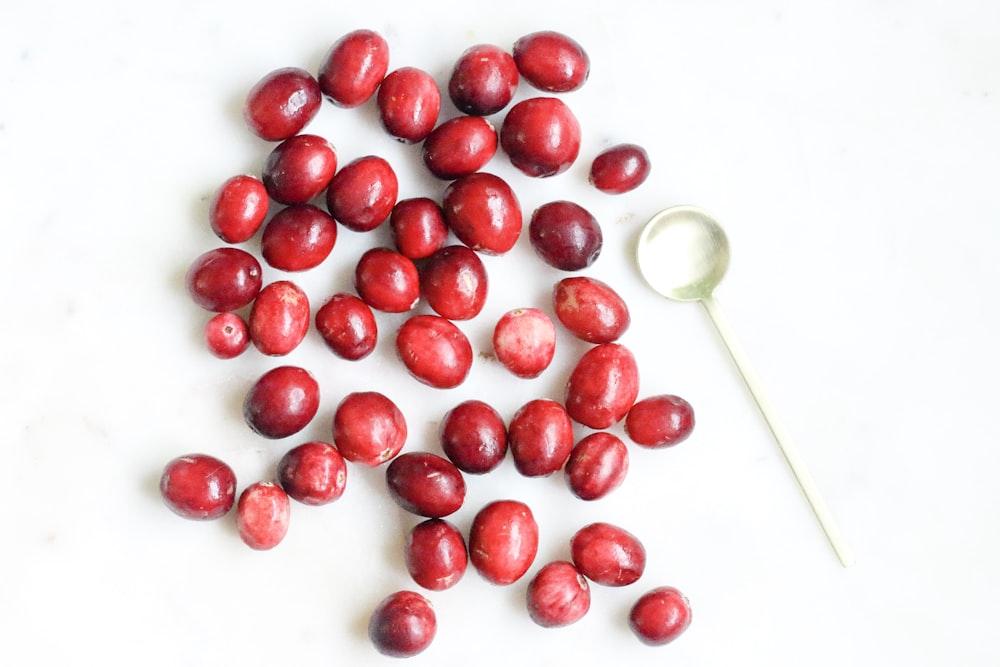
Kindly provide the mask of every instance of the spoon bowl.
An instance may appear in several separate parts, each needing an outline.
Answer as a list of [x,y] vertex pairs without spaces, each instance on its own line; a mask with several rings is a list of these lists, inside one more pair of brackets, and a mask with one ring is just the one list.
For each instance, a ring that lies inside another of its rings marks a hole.
[[710,296],[727,271],[730,258],[730,251],[728,239],[722,227],[704,210],[691,206],[676,206],[664,210],[653,216],[643,229],[638,241],[636,258],[641,273],[652,288],[665,297],[680,301],[698,301]]

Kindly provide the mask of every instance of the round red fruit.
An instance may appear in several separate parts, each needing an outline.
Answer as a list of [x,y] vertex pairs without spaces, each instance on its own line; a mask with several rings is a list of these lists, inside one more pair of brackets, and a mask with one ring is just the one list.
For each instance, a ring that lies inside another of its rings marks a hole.
[[610,194],[621,194],[635,189],[647,179],[651,170],[651,165],[647,152],[640,146],[633,144],[620,144],[604,150],[593,160],[589,175],[589,182],[600,191]]
[[375,348],[378,336],[377,322],[371,308],[360,298],[352,294],[338,293],[329,298],[317,311],[315,317],[316,328],[329,349],[339,357],[349,360],[359,360],[369,355]]
[[550,97],[536,97],[519,102],[511,108],[504,120],[499,134],[501,146],[513,165],[526,175],[533,177],[549,177],[565,172],[578,158],[581,141],[581,129],[578,121],[568,106],[559,99]]
[[638,367],[634,357],[629,349],[617,343],[608,343],[593,347],[583,354],[572,371],[566,387],[565,407],[573,420],[594,429],[606,429],[622,420],[634,403],[638,394],[639,380]]
[[574,436],[572,422],[564,407],[557,402],[549,399],[533,399],[519,408],[510,421],[508,428],[508,444],[517,470],[523,475],[530,477],[538,477],[551,475],[562,468],[574,447]]
[[389,62],[389,48],[385,39],[376,32],[365,29],[359,29],[346,34],[334,43],[325,56],[319,71],[318,83],[323,94],[338,106],[348,108],[359,106],[373,96],[386,74]]
[[368,637],[378,652],[386,656],[402,658],[415,656],[425,650],[432,642],[435,636],[437,627],[436,615],[430,602],[420,594],[410,591],[401,591],[389,595],[378,604],[371,615],[368,627]]
[[445,590],[455,585],[462,577],[467,569],[468,559],[464,537],[457,527],[445,520],[436,518],[424,521],[413,527],[407,536],[404,547],[405,564],[408,572],[416,583],[426,589],[438,591]]
[[327,207],[333,217],[339,222],[352,231],[363,232],[370,231],[381,225],[390,216],[398,196],[398,179],[391,165],[383,158],[373,155],[367,155],[356,159],[347,164],[330,180],[326,195]]
[[300,204],[287,207],[276,213],[264,228],[261,240],[261,253],[264,259],[269,265],[282,271],[297,272],[308,270],[320,265],[330,254],[335,244],[337,236],[337,226],[332,217],[326,212],[311,204]]
[[664,394],[645,398],[635,403],[626,417],[625,426],[626,433],[636,444],[651,448],[661,448],[673,446],[685,440],[693,431],[695,420],[693,409],[689,402],[679,396]]
[[629,466],[628,449],[621,439],[609,432],[601,431],[585,436],[575,445],[565,466],[565,478],[572,493],[580,499],[589,501],[602,498],[621,485],[627,474]]
[[310,441],[288,450],[279,461],[277,469],[278,482],[288,495],[297,501],[310,506],[319,506],[335,501],[343,495],[347,481],[347,467],[344,459],[334,446],[326,442]]
[[569,561],[553,561],[540,568],[527,587],[527,605],[530,617],[534,622],[543,627],[561,627],[569,625],[581,619],[589,611],[591,598],[589,584]]
[[244,105],[244,118],[251,130],[259,137],[268,141],[281,141],[299,133],[318,113],[322,100],[322,96],[319,85],[310,73],[300,68],[290,67],[276,70],[266,75],[251,88]]
[[511,54],[497,46],[486,44],[480,44],[468,48],[460,56],[455,64],[448,81],[448,93],[451,100],[462,113],[472,116],[484,116],[491,115],[500,111],[509,104],[517,90],[519,75],[516,64]]
[[439,426],[439,436],[443,452],[461,471],[471,474],[484,474],[496,468],[504,460],[508,448],[506,426],[502,417],[493,407],[482,401],[474,399],[469,399],[455,406],[445,414]]
[[389,222],[395,247],[400,253],[413,260],[422,259],[428,256],[445,245],[448,237],[448,230],[441,207],[433,200],[425,197],[417,197],[398,201],[390,214]]
[[436,313],[450,320],[469,320],[479,314],[485,304],[488,290],[488,278],[485,266],[476,252],[463,244],[443,247],[427,258],[420,270],[420,283],[423,295],[429,305]]
[[523,223],[520,204],[511,187],[501,177],[485,172],[479,172],[459,178],[448,185],[443,196],[442,207],[447,225],[460,241],[474,250],[491,255],[501,255],[512,249],[520,235]]
[[397,354],[410,374],[419,381],[429,386],[444,389],[456,387],[464,381],[471,368],[473,353],[470,342],[463,332],[451,321],[437,315],[415,315],[404,322],[398,331],[396,341]]
[[397,313],[409,311],[415,306],[420,297],[420,278],[418,270],[412,260],[397,252],[387,248],[372,248],[364,253],[357,263],[354,278],[354,286],[361,299],[372,308],[385,312]]
[[646,562],[645,548],[637,538],[626,530],[608,523],[597,522],[580,529],[571,539],[571,550],[573,563],[582,574],[595,583],[607,586],[619,587],[631,584],[638,580],[644,571]]
[[234,312],[226,312],[214,315],[206,324],[204,331],[204,335],[207,347],[214,356],[221,359],[229,359],[237,357],[245,351],[250,344],[249,329],[244,319]]
[[333,433],[334,443],[340,453],[346,460],[371,467],[375,467],[395,457],[404,446],[407,436],[407,425],[404,415],[392,400],[379,392],[367,391],[348,394],[336,408],[333,421]]
[[274,548],[284,539],[288,529],[290,513],[289,497],[281,487],[271,482],[257,482],[247,487],[241,494],[237,504],[237,525],[239,534],[244,543],[256,550],[268,550]]
[[265,372],[254,384],[246,395],[243,405],[243,417],[253,431],[264,437],[274,439],[287,437],[301,431],[312,419],[318,410],[319,402],[319,385],[308,371],[296,366],[281,366]]
[[537,523],[529,507],[522,502],[514,500],[498,500],[488,504],[477,513],[471,525],[468,544],[470,560],[477,571],[485,580],[494,585],[509,585],[519,580],[530,568],[537,554],[539,536]]
[[434,129],[440,112],[441,94],[433,77],[425,71],[414,67],[402,67],[388,74],[380,84],[377,95],[377,103],[380,121],[384,129],[392,136],[405,143],[415,143],[423,140]]
[[540,31],[523,36],[513,45],[513,57],[520,75],[532,85],[538,89],[550,92],[566,92],[578,89],[585,83],[589,75],[590,64],[589,57],[580,44],[566,35],[553,31]]
[[553,288],[553,304],[555,313],[560,322],[575,336],[587,342],[598,344],[614,342],[622,336],[630,325],[630,315],[627,305],[620,295],[606,283],[593,278],[578,276],[562,279]]
[[224,312],[237,310],[247,305],[256,298],[262,286],[262,272],[260,264],[254,256],[247,252],[238,248],[223,247],[207,251],[198,257],[189,268],[184,279],[189,295],[198,306],[214,312]]
[[498,361],[513,374],[522,378],[533,378],[539,376],[551,363],[554,357],[556,342],[556,329],[549,316],[537,308],[519,308],[507,312],[500,318],[494,328],[492,340],[494,353]]
[[219,238],[228,243],[241,243],[250,239],[264,222],[269,208],[269,197],[264,184],[254,176],[246,175],[237,175],[224,182],[214,195],[209,208],[209,220],[212,230]]
[[628,620],[630,629],[642,643],[651,646],[664,645],[674,640],[690,626],[692,614],[688,599],[677,588],[665,586],[653,589],[639,598],[630,610]]
[[555,268],[566,271],[577,271],[591,266],[598,258],[603,247],[603,234],[601,226],[594,216],[581,206],[572,202],[559,200],[547,203],[535,209],[529,222],[529,240],[535,253],[547,264]]
[[446,180],[451,180],[480,171],[492,158],[496,153],[498,142],[497,134],[492,124],[483,118],[474,116],[460,116],[444,122],[436,128],[427,136],[422,145],[421,156],[426,167],[436,177]]
[[217,458],[203,454],[192,454],[176,458],[167,463],[162,473],[160,481],[160,493],[165,503],[170,510],[182,517],[197,520],[210,520],[220,518],[229,512],[235,502],[236,478],[235,473],[229,465]]
[[466,486],[463,476],[455,465],[443,457],[427,452],[411,452],[399,455],[389,463],[386,469],[386,481],[389,494],[400,507],[411,513],[430,518],[440,518],[452,514],[461,508],[465,498]]
[[333,177],[337,167],[337,157],[333,146],[325,139],[316,135],[300,134],[281,142],[266,158],[262,173],[262,180],[271,198],[280,203],[286,205],[307,203],[322,193]]
[[271,283],[264,287],[253,303],[249,318],[249,329],[251,341],[261,353],[270,356],[282,356],[288,354],[300,344],[308,331],[310,322],[310,307],[308,299],[304,291],[291,281],[283,280]]

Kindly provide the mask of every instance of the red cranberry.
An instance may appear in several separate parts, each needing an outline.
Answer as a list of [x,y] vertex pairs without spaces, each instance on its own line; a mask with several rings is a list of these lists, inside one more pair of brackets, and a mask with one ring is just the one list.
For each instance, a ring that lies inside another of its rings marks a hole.
[[526,175],[534,177],[550,177],[566,171],[575,161],[579,153],[581,141],[581,128],[575,116],[567,105],[557,98],[538,97],[521,101],[512,107],[505,118],[500,131],[500,144],[514,166]]
[[445,590],[455,585],[462,577],[467,569],[468,559],[465,540],[458,528],[444,519],[434,518],[422,522],[413,527],[407,536],[404,547],[405,563],[408,572],[416,583],[426,589],[437,591]]
[[533,399],[519,408],[510,421],[508,428],[508,442],[516,469],[523,475],[531,477],[548,476],[561,469],[568,458],[574,445],[573,425],[569,416],[561,404],[549,399]]
[[392,136],[407,144],[422,141],[435,128],[440,111],[441,95],[435,80],[429,73],[414,67],[403,67],[388,74],[380,84],[377,95],[377,103],[380,121],[384,129]]
[[565,466],[565,478],[572,493],[580,499],[589,501],[602,498],[621,485],[627,474],[629,466],[628,450],[623,441],[609,432],[601,431],[585,436],[575,445]]
[[392,657],[406,658],[419,654],[429,646],[435,637],[437,625],[436,616],[430,602],[420,594],[410,591],[401,591],[389,595],[377,605],[370,618],[368,629],[368,636],[379,653]]
[[635,443],[645,447],[658,448],[673,446],[685,440],[693,430],[695,422],[693,408],[685,399],[674,395],[665,394],[646,398],[635,403],[626,416],[625,427],[626,433]]
[[674,640],[689,627],[691,620],[691,610],[688,599],[676,588],[664,586],[653,589],[639,598],[630,610],[628,619],[630,628],[639,640],[646,645],[657,646],[666,644]]
[[442,207],[448,226],[460,241],[474,250],[491,255],[502,255],[514,247],[522,228],[522,214],[519,202],[510,186],[500,177],[484,172],[478,172],[458,179],[449,184],[444,193]]
[[420,270],[420,284],[423,295],[430,307],[441,316],[451,320],[469,320],[479,314],[485,304],[488,290],[488,278],[484,264],[475,251],[463,245],[445,246],[428,257]]
[[599,190],[609,194],[621,194],[635,189],[646,180],[651,170],[651,165],[647,152],[640,146],[633,144],[620,144],[604,150],[593,160],[589,175],[589,182]]
[[261,289],[263,277],[261,267],[257,259],[249,253],[238,248],[225,247],[208,251],[198,257],[189,268],[184,278],[189,295],[198,306],[214,312],[224,312],[238,310],[253,301]]
[[341,293],[331,297],[316,311],[315,324],[318,332],[330,350],[339,357],[349,360],[358,360],[367,356],[375,349],[378,335],[376,319],[370,307],[360,298],[351,294]]
[[398,201],[390,214],[389,222],[395,247],[402,254],[413,260],[422,259],[428,256],[445,245],[448,237],[448,230],[441,207],[433,200],[425,197],[418,197]]
[[333,146],[325,139],[316,135],[300,134],[292,137],[278,144],[266,158],[262,173],[262,180],[271,198],[278,202],[286,205],[307,203],[322,193],[333,177],[337,167],[337,157]]
[[201,520],[217,519],[229,512],[235,501],[236,477],[231,467],[217,458],[203,454],[192,454],[173,459],[165,465],[160,481],[160,490],[162,498],[169,509],[180,516],[190,519]]
[[590,65],[588,55],[576,41],[565,35],[554,31],[541,31],[526,35],[517,40],[513,47],[513,57],[520,75],[532,85],[538,89],[550,92],[567,92],[580,88],[588,78]]
[[617,587],[632,584],[640,578],[645,568],[646,560],[645,548],[635,536],[621,528],[608,523],[596,522],[582,528],[571,538],[571,547],[572,559],[578,570],[589,579],[598,584]]
[[265,227],[261,238],[261,253],[266,262],[271,266],[280,270],[291,272],[303,271],[314,268],[323,262],[329,255],[335,245],[337,234],[336,223],[328,213],[310,204],[301,204],[288,207],[275,214]]
[[348,33],[335,42],[327,53],[319,71],[318,82],[322,92],[338,106],[349,108],[359,106],[373,96],[388,70],[389,56],[389,46],[382,36],[372,30],[360,29]]
[[638,368],[634,356],[627,348],[617,343],[607,343],[592,348],[583,354],[574,368],[567,383],[565,406],[574,421],[594,429],[605,429],[622,420],[637,398],[639,381]]
[[480,117],[472,116],[460,116],[444,122],[432,131],[423,142],[421,154],[424,164],[433,175],[441,179],[452,180],[481,170],[495,155],[498,142],[497,134],[492,124]]
[[214,356],[221,359],[229,359],[237,357],[245,351],[249,345],[250,341],[248,325],[238,314],[231,312],[215,314],[206,324],[204,331],[204,335],[207,347]]
[[529,507],[522,502],[514,500],[498,500],[488,504],[476,514],[471,525],[468,544],[470,559],[474,567],[483,578],[495,585],[509,585],[520,579],[530,568],[537,554],[539,536],[537,523]]
[[411,513],[432,518],[440,518],[452,514],[461,508],[465,498],[466,486],[463,476],[457,467],[445,458],[428,452],[411,452],[399,455],[389,463],[386,469],[386,481],[390,495],[399,506]]
[[555,286],[553,292],[553,302],[555,314],[561,323],[575,336],[587,342],[598,344],[613,342],[622,336],[630,325],[630,314],[625,302],[614,289],[605,283],[594,278],[586,277],[570,277],[559,281]]
[[288,354],[300,344],[308,331],[310,322],[310,307],[308,299],[304,291],[291,281],[282,280],[271,283],[262,289],[253,304],[249,318],[249,328],[251,341],[261,353],[270,356],[282,356]]
[[581,619],[590,608],[590,588],[587,581],[569,561],[554,561],[543,566],[534,576],[527,588],[527,605],[530,617],[534,622],[543,627],[561,627],[569,625]]
[[420,382],[429,386],[443,389],[456,387],[463,382],[471,368],[473,352],[469,340],[457,326],[445,318],[434,315],[416,315],[405,321],[398,331],[396,341],[397,354],[410,374]]
[[409,311],[415,306],[420,296],[420,280],[419,273],[412,260],[399,253],[387,248],[372,248],[364,253],[356,265],[354,284],[358,294],[370,307],[380,311],[396,313]]
[[514,375],[524,378],[533,378],[538,376],[550,365],[554,355],[556,343],[556,329],[551,319],[543,311],[533,308],[520,308],[506,312],[498,321],[494,329],[492,341],[494,353],[498,361]]
[[209,219],[211,228],[218,237],[228,243],[241,243],[250,239],[264,222],[269,208],[269,200],[266,188],[260,180],[251,175],[237,175],[226,180],[214,195],[209,208]]
[[371,231],[380,225],[389,217],[396,202],[398,194],[398,181],[395,172],[386,160],[377,156],[369,155],[355,159],[343,167],[331,180],[326,195],[328,210],[335,219],[349,229],[359,232]]
[[443,452],[461,471],[471,474],[483,474],[496,468],[503,460],[508,449],[506,426],[501,415],[492,407],[481,400],[469,399],[457,405],[445,414],[439,426],[439,436]]
[[243,405],[243,417],[253,431],[264,437],[274,439],[287,437],[300,431],[315,417],[319,404],[319,385],[308,371],[294,366],[280,366],[265,372],[254,384],[246,395]]
[[301,503],[311,506],[319,506],[335,501],[343,495],[347,480],[347,467],[345,461],[337,449],[329,443],[317,441],[310,441],[288,450],[279,461],[277,469],[278,482],[290,497]]
[[252,131],[259,137],[268,141],[281,141],[297,134],[318,114],[322,99],[319,85],[310,73],[298,68],[290,67],[276,70],[268,74],[252,87],[244,104],[243,116]]
[[529,239],[535,253],[547,264],[555,268],[566,271],[576,271],[591,266],[598,258],[603,247],[603,233],[599,222],[585,209],[577,204],[566,201],[554,201],[543,205],[534,210],[529,223]]
[[367,391],[348,394],[336,408],[333,421],[333,431],[334,443],[343,457],[349,461],[372,467],[379,465],[394,458],[404,446],[407,436],[407,426],[405,417],[393,401],[379,392]]
[[288,529],[290,513],[289,497],[281,487],[271,482],[257,482],[247,487],[241,494],[237,504],[237,525],[239,534],[244,543],[256,550],[268,550],[274,548],[284,539]]
[[462,113],[472,116],[487,116],[498,112],[509,104],[517,90],[519,75],[516,64],[510,53],[496,46],[488,44],[480,44],[468,48],[459,57],[450,75],[448,83],[448,93],[451,100]]

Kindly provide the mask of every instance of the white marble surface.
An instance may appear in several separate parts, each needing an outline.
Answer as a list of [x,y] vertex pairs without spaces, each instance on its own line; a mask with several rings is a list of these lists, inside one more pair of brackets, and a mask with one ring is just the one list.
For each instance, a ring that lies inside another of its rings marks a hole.
[[[386,499],[380,472],[352,468],[345,498],[326,508],[294,507],[289,537],[271,553],[252,552],[238,540],[232,520],[194,524],[169,514],[155,491],[161,465],[176,455],[203,450],[230,460],[242,485],[270,475],[281,452],[304,437],[329,438],[329,417],[340,396],[356,388],[377,388],[397,399],[411,425],[411,447],[433,449],[437,418],[462,397],[483,396],[507,415],[529,397],[558,394],[577,346],[564,337],[554,367],[538,381],[516,382],[482,357],[462,389],[433,393],[399,372],[388,333],[374,356],[354,366],[331,358],[314,335],[288,359],[314,368],[324,388],[321,414],[302,436],[272,443],[251,435],[238,408],[250,380],[276,361],[252,354],[228,363],[209,358],[198,337],[205,316],[186,298],[181,277],[189,261],[217,243],[206,225],[207,198],[224,178],[261,165],[266,148],[242,127],[238,113],[246,90],[266,71],[291,64],[315,70],[329,43],[351,28],[371,26],[389,38],[393,67],[414,64],[443,79],[459,51],[479,41],[506,45],[533,29],[560,28],[586,45],[594,65],[586,87],[568,96],[586,134],[580,164],[557,179],[529,182],[497,157],[489,168],[510,177],[526,211],[551,198],[575,198],[605,223],[606,249],[591,273],[620,287],[635,317],[626,339],[642,363],[643,393],[677,392],[693,402],[700,420],[692,440],[669,452],[633,452],[632,476],[616,494],[590,505],[569,496],[560,478],[527,480],[505,469],[470,483],[468,504],[453,520],[466,528],[477,506],[499,495],[523,498],[535,507],[543,532],[538,564],[567,556],[567,537],[586,521],[609,520],[633,530],[648,546],[649,570],[632,589],[594,589],[591,613],[574,627],[543,631],[523,611],[524,580],[508,588],[490,588],[472,570],[454,590],[429,594],[440,617],[438,639],[411,664],[995,665],[1000,515],[996,286],[1000,283],[1000,5],[986,0],[817,2],[427,3],[74,2],[41,0],[8,10],[0,26],[0,188],[4,248],[0,442],[6,459],[0,502],[5,567],[0,575],[0,643],[8,664],[263,665],[391,664],[373,652],[364,634],[368,610],[387,592],[410,586],[399,552],[402,531],[414,522]],[[718,294],[858,558],[852,570],[839,567],[699,305],[663,302],[642,284],[631,263],[631,245],[645,218],[678,202],[702,205],[723,220],[733,243],[733,264]],[[415,152],[379,134],[369,108],[347,112],[327,106],[313,128],[336,143],[342,159],[376,151],[400,166],[405,197],[441,188],[413,170]],[[488,260],[494,287],[486,313],[463,327],[482,350],[496,316],[515,305],[544,305],[555,273],[542,269],[523,242],[509,257]],[[644,589],[663,583],[677,585],[691,597],[695,621],[681,640],[658,650],[638,645],[623,623],[627,606]],[[585,185],[586,156],[621,139],[644,143],[654,160],[654,175],[640,190],[622,197],[600,196]],[[329,262],[300,280],[316,300],[346,286],[353,255],[384,237],[343,234]]]

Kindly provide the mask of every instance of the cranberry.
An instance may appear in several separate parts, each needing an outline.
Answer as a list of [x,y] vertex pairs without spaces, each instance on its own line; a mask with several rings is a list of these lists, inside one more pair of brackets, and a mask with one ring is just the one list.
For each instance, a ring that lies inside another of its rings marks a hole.
[[691,620],[691,608],[688,600],[677,588],[665,586],[653,589],[639,598],[631,608],[628,619],[630,628],[639,640],[646,645],[655,646],[667,644],[675,639],[689,627]]
[[237,175],[226,180],[214,195],[209,208],[209,220],[211,228],[218,237],[228,243],[241,243],[250,239],[264,222],[269,208],[269,198],[264,184],[254,176],[246,175]]
[[532,85],[538,89],[550,92],[567,92],[580,88],[588,78],[590,65],[588,55],[576,41],[566,35],[553,31],[539,31],[522,37],[516,41],[513,47],[513,57],[520,75]]
[[359,232],[371,231],[380,225],[389,217],[396,202],[398,194],[398,179],[390,164],[383,158],[373,155],[369,155],[355,159],[343,167],[331,180],[326,195],[328,210],[335,219],[349,229]]
[[375,349],[378,335],[376,319],[370,307],[360,298],[351,294],[340,293],[332,296],[317,311],[315,317],[316,329],[330,350],[340,357],[349,360],[358,360],[367,356]]
[[529,239],[535,253],[547,264],[555,268],[566,271],[577,271],[591,266],[598,258],[603,247],[603,233],[599,222],[583,207],[568,201],[554,201],[542,205],[533,212],[529,224]]
[[540,568],[529,584],[527,590],[527,605],[530,617],[534,622],[543,627],[561,627],[569,625],[581,619],[589,611],[591,598],[589,583],[569,561],[553,561]]
[[622,336],[630,325],[630,314],[626,304],[617,292],[607,284],[594,278],[586,277],[570,277],[559,281],[555,286],[553,292],[553,302],[555,314],[561,323],[575,336],[587,342],[598,344],[614,342]]
[[274,548],[284,539],[288,529],[290,513],[290,503],[288,495],[281,487],[271,482],[257,482],[247,487],[241,494],[237,504],[237,525],[239,534],[244,543],[256,550],[268,550]]
[[309,134],[300,134],[289,138],[278,144],[266,158],[262,173],[262,180],[271,198],[280,203],[288,205],[293,204],[307,203],[322,193],[334,175],[337,167],[337,158],[334,147],[324,138]]
[[439,435],[442,448],[445,454],[461,471],[471,474],[483,474],[496,468],[503,460],[507,451],[507,430],[503,419],[495,409],[483,401],[470,399],[455,406],[445,414],[439,426]]
[[397,252],[387,248],[372,248],[364,253],[357,263],[354,278],[354,285],[359,295],[370,307],[380,311],[396,313],[409,311],[415,306],[420,296],[420,280],[419,273],[412,260]]
[[323,505],[337,500],[343,495],[347,480],[347,467],[344,459],[334,446],[326,442],[310,441],[297,446],[287,451],[279,461],[277,468],[277,478],[280,485],[291,498],[306,505],[313,506]]
[[290,436],[302,430],[312,419],[318,410],[319,402],[319,386],[313,376],[303,368],[292,366],[280,366],[265,372],[254,384],[246,395],[243,405],[243,417],[253,431],[264,437],[275,439]]
[[250,341],[248,326],[244,319],[234,312],[226,312],[214,315],[206,324],[204,331],[204,335],[207,347],[214,356],[221,359],[229,359],[237,357],[245,351],[249,345]]
[[251,341],[260,352],[269,356],[282,356],[288,354],[299,345],[308,331],[310,322],[310,307],[308,299],[304,291],[291,281],[283,280],[271,283],[263,288],[254,302],[249,317],[249,328]]
[[203,454],[192,454],[176,458],[167,463],[161,475],[160,484],[161,495],[168,508],[175,513],[188,519],[203,520],[217,519],[228,513],[235,501],[236,477],[231,467],[217,458]]
[[627,474],[629,466],[628,450],[623,441],[611,433],[603,431],[587,435],[575,445],[565,466],[565,478],[572,493],[580,499],[589,501],[602,498],[620,486]]
[[483,118],[474,116],[460,116],[444,122],[432,131],[423,142],[421,156],[424,164],[433,175],[443,180],[452,180],[481,170],[492,158],[496,153],[498,141],[497,134],[492,124]]
[[271,266],[280,270],[291,272],[303,271],[314,268],[323,262],[329,255],[335,245],[337,234],[336,223],[328,213],[310,204],[301,204],[288,207],[275,214],[265,227],[261,238],[261,253],[266,262]]
[[469,320],[479,314],[485,304],[488,290],[488,278],[484,264],[476,252],[463,245],[445,246],[428,257],[420,270],[420,284],[423,295],[430,307],[441,316],[451,320]]
[[242,249],[225,247],[208,251],[199,256],[188,269],[185,278],[187,290],[194,302],[201,307],[214,312],[223,312],[237,310],[247,305],[257,297],[262,285],[262,271],[258,260],[252,255]]
[[685,440],[692,432],[695,422],[693,409],[689,402],[678,396],[665,394],[646,398],[635,403],[626,416],[625,427],[626,433],[635,443],[645,447],[657,448],[673,446]]
[[416,583],[426,589],[438,591],[445,590],[455,585],[462,577],[467,569],[468,559],[464,537],[457,527],[443,519],[433,518],[422,522],[413,527],[407,536],[404,546],[405,564],[408,572]]
[[517,90],[519,75],[516,64],[511,54],[497,46],[486,44],[480,44],[468,48],[460,56],[455,64],[448,81],[448,93],[451,100],[462,113],[472,116],[487,116],[498,112],[509,104]]
[[575,533],[571,540],[572,559],[578,570],[590,580],[602,585],[619,587],[631,584],[640,578],[645,568],[646,560],[645,548],[635,536],[621,528],[608,523],[598,522],[583,527]]
[[398,201],[390,214],[389,222],[395,247],[402,254],[413,260],[422,259],[444,246],[448,237],[448,230],[441,207],[433,200],[425,197],[417,197]]
[[533,308],[519,308],[507,312],[500,318],[495,326],[492,341],[494,353],[498,361],[514,375],[524,378],[534,378],[541,374],[551,363],[554,356],[556,341],[556,329],[551,319],[543,311]]
[[557,402],[549,399],[533,399],[519,408],[510,421],[508,428],[508,442],[516,469],[523,475],[531,477],[548,476],[561,469],[568,458],[574,445],[574,436],[572,422],[564,407]]
[[520,579],[530,568],[537,553],[539,536],[537,523],[529,507],[522,502],[514,500],[497,500],[486,505],[476,514],[471,525],[468,544],[470,561],[481,576],[493,585],[509,585]]
[[349,461],[372,467],[379,465],[395,457],[404,446],[407,436],[407,425],[404,415],[392,400],[377,391],[351,392],[340,403],[335,411],[333,422],[334,443],[343,457]]
[[318,83],[322,92],[337,106],[349,108],[359,106],[373,96],[388,70],[389,56],[389,48],[385,39],[373,30],[359,29],[346,34],[334,43],[325,56],[319,71]]
[[592,348],[583,354],[574,368],[567,383],[565,406],[573,420],[594,429],[605,429],[622,420],[634,403],[638,394],[638,367],[632,353],[625,347],[617,343],[607,343]]
[[602,151],[592,162],[589,174],[589,182],[601,191],[610,194],[621,194],[635,189],[647,179],[651,169],[651,165],[647,152],[640,146],[633,144],[619,144]]
[[430,602],[420,594],[410,591],[399,591],[388,596],[378,604],[371,615],[368,627],[368,636],[379,653],[392,657],[406,658],[419,654],[429,646],[435,637],[437,625],[436,616]]
[[470,342],[463,332],[449,320],[435,315],[415,315],[404,322],[398,331],[396,341],[397,354],[410,374],[420,382],[432,387],[444,389],[456,387],[464,381],[471,368],[473,352]]
[[414,67],[403,67],[388,74],[380,84],[377,95],[377,103],[380,121],[384,129],[392,136],[405,143],[413,143],[421,141],[435,128],[440,111],[441,95],[435,80],[429,73]]
[[512,107],[505,118],[500,131],[500,144],[514,166],[526,175],[534,177],[550,177],[566,171],[575,161],[579,153],[581,141],[581,128],[575,116],[567,105],[559,99],[550,97],[537,97],[521,101]]
[[299,68],[289,67],[276,70],[266,75],[251,88],[244,105],[243,116],[251,130],[259,137],[268,141],[281,141],[297,134],[318,114],[322,100],[322,96],[319,85],[309,72]]
[[474,250],[491,255],[500,255],[509,251],[517,241],[522,228],[522,214],[519,202],[510,186],[498,176],[484,172],[479,172],[454,180],[444,191],[442,206],[447,224],[460,241]]
[[463,476],[455,465],[443,457],[427,452],[412,452],[399,455],[386,467],[386,482],[390,495],[398,505],[407,511],[422,516],[433,518],[440,518],[452,514],[461,508],[465,498],[466,486]]

